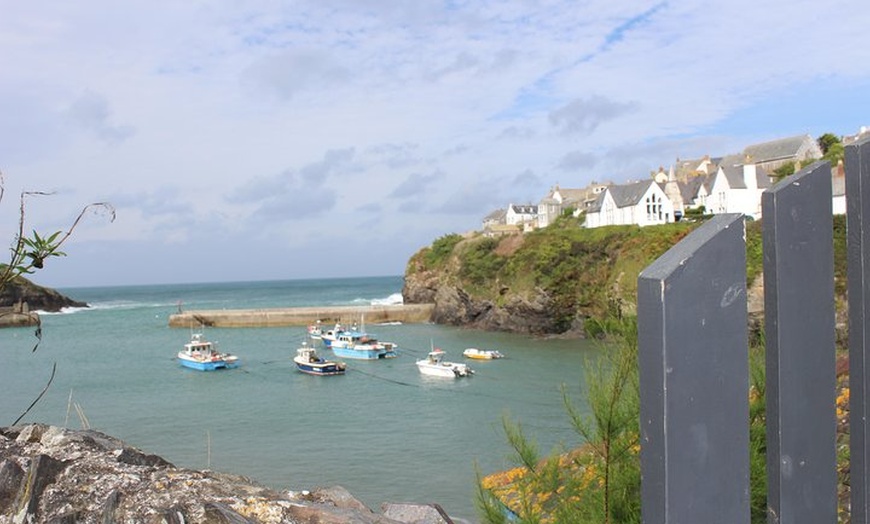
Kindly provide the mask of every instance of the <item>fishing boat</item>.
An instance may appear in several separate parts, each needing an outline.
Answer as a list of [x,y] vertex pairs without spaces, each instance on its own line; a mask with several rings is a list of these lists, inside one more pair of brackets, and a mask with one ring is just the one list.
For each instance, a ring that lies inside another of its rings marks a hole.
[[391,358],[398,356],[397,348],[395,344],[388,342],[380,342],[374,335],[361,331],[356,331],[353,330],[340,332],[335,339],[330,342],[329,346],[336,356],[349,359],[372,360]]
[[450,378],[469,376],[475,373],[470,367],[463,363],[455,363],[443,360],[445,353],[440,349],[436,348],[428,353],[427,357],[416,362],[417,367],[422,374],[426,375]]
[[322,326],[318,331],[317,335],[311,338],[319,338],[325,347],[331,347],[332,343],[337,339],[339,335],[345,331],[345,330],[340,323],[336,323],[334,327],[323,331]]
[[496,350],[483,350],[476,348],[468,348],[463,351],[463,355],[467,358],[481,360],[488,360],[504,358],[503,354]]
[[297,354],[293,359],[298,370],[306,374],[324,376],[345,374],[346,366],[343,362],[330,361],[323,358],[318,355],[316,349],[304,341],[301,347],[297,349]]
[[317,320],[315,323],[308,325],[307,330],[308,335],[310,338],[319,340],[322,339],[323,332],[322,327],[321,321]]
[[204,340],[202,333],[193,333],[189,342],[185,344],[182,350],[178,352],[177,356],[182,366],[202,371],[209,371],[221,369],[229,369],[237,367],[240,365],[238,357],[232,354],[219,352],[214,343]]

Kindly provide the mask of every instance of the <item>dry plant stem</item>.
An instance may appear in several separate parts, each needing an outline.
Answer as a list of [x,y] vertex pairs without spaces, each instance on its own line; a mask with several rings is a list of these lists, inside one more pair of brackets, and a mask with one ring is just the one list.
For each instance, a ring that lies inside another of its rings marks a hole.
[[47,383],[43,389],[40,393],[36,398],[20,416],[13,422],[12,426],[17,425],[20,420],[34,407],[46,392],[50,386],[55,376],[56,370],[56,361],[52,367],[52,371],[49,379]]

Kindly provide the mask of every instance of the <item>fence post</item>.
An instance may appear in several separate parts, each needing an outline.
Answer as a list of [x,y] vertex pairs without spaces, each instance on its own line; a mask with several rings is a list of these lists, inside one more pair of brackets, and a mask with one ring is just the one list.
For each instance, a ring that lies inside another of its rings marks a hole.
[[867,221],[870,217],[870,137],[858,143],[845,148],[848,253],[847,259],[849,311],[850,448],[851,518],[852,524],[867,524],[870,517],[870,496],[868,490],[868,457],[870,450],[868,439],[868,379],[870,375],[868,364],[870,337],[866,318],[870,313],[870,231]]
[[714,217],[694,231],[645,269],[638,277],[638,332],[640,375],[641,457],[641,493],[643,522],[647,524],[741,524],[749,522],[748,361],[746,288],[745,231],[743,214],[727,214]]
[[762,194],[765,305],[768,504],[769,522],[822,524],[837,522],[835,379],[832,207],[831,172],[828,162],[818,162],[786,179]]

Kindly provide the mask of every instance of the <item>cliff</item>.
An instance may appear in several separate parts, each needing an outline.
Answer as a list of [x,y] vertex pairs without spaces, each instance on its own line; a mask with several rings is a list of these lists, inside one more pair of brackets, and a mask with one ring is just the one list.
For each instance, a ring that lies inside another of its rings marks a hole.
[[[0,327],[30,326],[39,324],[39,318],[33,311],[38,310],[52,312],[56,312],[68,307],[87,307],[86,303],[76,301],[52,289],[37,285],[23,277],[17,277],[0,289]],[[4,269],[0,265],[0,270]]]
[[280,492],[257,485],[246,478],[214,472],[178,468],[160,457],[142,452],[113,437],[91,430],[80,431],[35,424],[27,426],[0,428],[0,522],[29,523],[34,522],[69,523],[94,522],[189,523],[224,523],[231,524],[303,522],[315,524],[390,524],[394,523],[449,524],[450,520],[438,505],[384,504],[383,514],[374,513],[341,487],[323,488],[298,492]]
[[[549,227],[528,233],[492,238],[479,235],[445,235],[412,256],[406,267],[403,297],[405,304],[434,303],[432,322],[452,325],[536,335],[586,336],[599,334],[607,319],[635,313],[638,273],[689,233],[698,223],[680,223],[649,227],[619,226],[585,229],[578,220],[563,217]],[[763,308],[761,278],[762,260],[761,223],[749,221],[746,230],[747,280],[754,331],[759,332],[758,316]],[[844,322],[846,306],[845,273],[845,216],[834,216],[835,285],[840,345],[845,341]]]
[[403,297],[405,304],[434,303],[432,321],[440,323],[537,335],[583,336],[590,330],[589,320],[634,313],[637,275],[645,267],[688,233],[696,224],[683,223],[644,228],[627,226],[585,229],[578,220],[564,217],[549,227],[524,234],[492,238],[479,235],[446,235],[416,253],[406,267]]

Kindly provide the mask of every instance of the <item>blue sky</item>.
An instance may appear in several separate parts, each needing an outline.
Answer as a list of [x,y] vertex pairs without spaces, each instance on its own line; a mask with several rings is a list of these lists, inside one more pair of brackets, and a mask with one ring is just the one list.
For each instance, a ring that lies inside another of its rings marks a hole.
[[733,153],[752,143],[799,134],[852,134],[869,122],[870,63],[866,49],[870,4],[863,2],[748,1],[674,2],[547,1],[399,2],[368,0],[169,2],[164,1],[0,2],[0,164],[6,191],[0,206],[0,235],[11,243],[17,227],[18,195],[23,191],[49,191],[52,195],[27,199],[27,230],[52,231],[67,228],[86,203],[106,201],[115,205],[117,219],[88,214],[65,247],[68,257],[53,261],[33,280],[54,287],[309,278],[403,274],[409,256],[441,235],[475,230],[488,212],[511,203],[537,203],[553,185],[581,187],[594,180],[621,182],[642,178],[677,159]]

